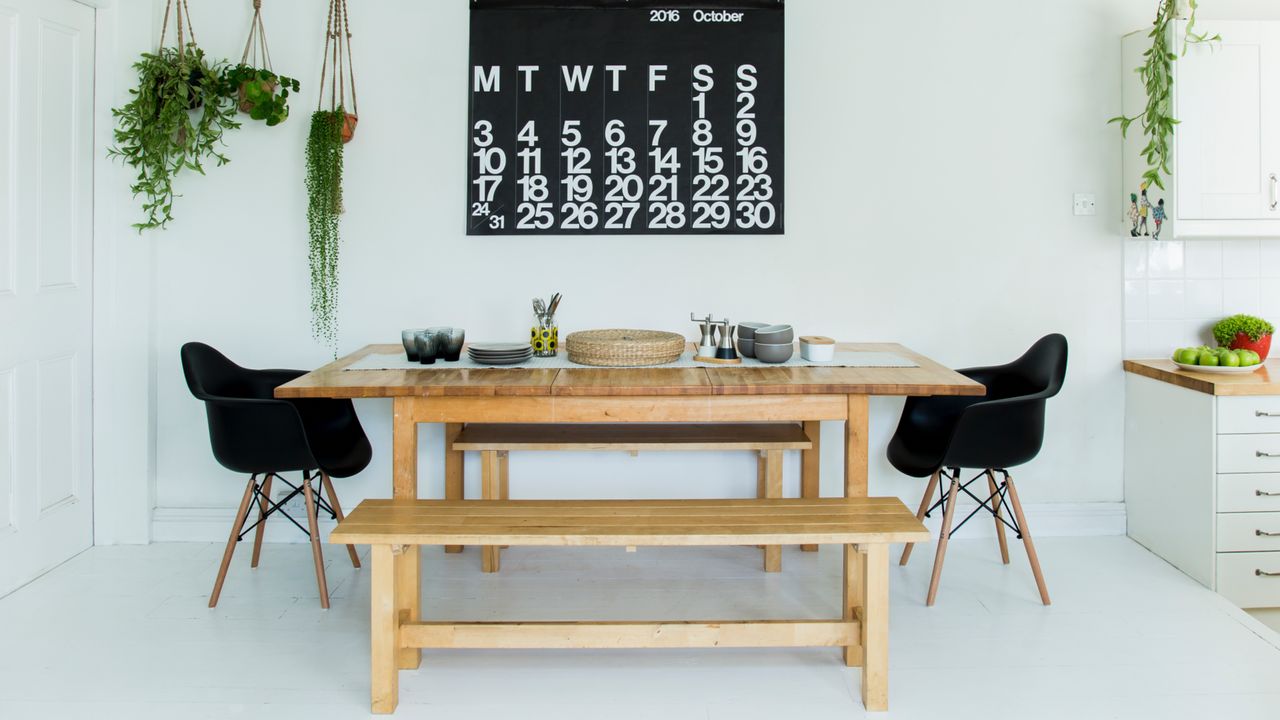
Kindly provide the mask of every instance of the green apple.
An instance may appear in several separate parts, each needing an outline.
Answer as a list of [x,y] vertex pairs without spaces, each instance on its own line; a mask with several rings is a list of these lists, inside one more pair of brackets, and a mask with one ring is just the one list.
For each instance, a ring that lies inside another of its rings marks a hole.
[[1246,353],[1248,360],[1247,365],[1252,366],[1257,365],[1261,363],[1261,359],[1258,353],[1254,351],[1250,350],[1245,350],[1242,352]]
[[1199,355],[1197,364],[1203,366],[1217,366],[1220,364],[1218,355],[1211,351],[1204,351]]
[[1226,367],[1241,367],[1241,356],[1236,352],[1232,351],[1221,356],[1220,360],[1222,365]]
[[1190,364],[1194,365],[1198,361],[1199,351],[1194,348],[1181,348],[1176,350],[1173,356],[1174,361],[1183,364]]

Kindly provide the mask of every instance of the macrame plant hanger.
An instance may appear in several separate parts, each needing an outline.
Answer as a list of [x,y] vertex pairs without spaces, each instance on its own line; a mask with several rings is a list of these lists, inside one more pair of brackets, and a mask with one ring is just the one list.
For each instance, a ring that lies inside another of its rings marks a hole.
[[176,45],[181,57],[185,58],[187,51],[186,43],[190,42],[193,46],[196,42],[194,30],[190,18],[188,0],[166,0],[165,11],[157,50],[163,50],[171,13],[175,16],[176,38]]
[[[330,0],[325,45],[325,54],[321,77],[317,111],[322,109],[326,90],[329,97],[330,111],[342,111],[345,115],[342,130],[343,143],[349,142],[353,137],[358,120],[358,105],[352,60],[347,0]],[[350,106],[346,105],[348,84],[350,91]]]
[[[241,64],[256,69],[264,69],[274,74],[273,68],[265,34],[265,27],[262,20],[261,11],[262,0],[253,0],[254,13],[244,51],[242,55]],[[247,113],[252,111],[254,103],[246,97],[246,93],[243,87],[239,89],[238,106],[241,111]],[[274,92],[276,85],[275,81],[263,82]]]

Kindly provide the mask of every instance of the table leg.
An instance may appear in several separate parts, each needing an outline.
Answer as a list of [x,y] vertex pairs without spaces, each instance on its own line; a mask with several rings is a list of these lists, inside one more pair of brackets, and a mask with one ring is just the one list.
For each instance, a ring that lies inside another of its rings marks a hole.
[[[393,498],[416,500],[418,496],[418,448],[417,425],[413,410],[415,398],[407,397],[396,397],[393,401]],[[394,556],[395,602],[398,616],[410,623],[420,620],[420,575],[419,554],[415,546],[413,549]],[[419,667],[422,653],[416,648],[405,648],[396,650],[398,668],[413,669]]]
[[[452,450],[453,443],[464,426],[460,423],[449,423],[444,425],[444,446],[443,450],[445,479],[444,496],[446,500],[464,500],[464,452]],[[459,553],[463,550],[463,546],[457,545],[447,545],[444,549],[446,553]]]
[[400,617],[396,604],[396,564],[401,555],[394,555],[390,545],[380,544],[371,546],[371,712],[379,714],[393,713],[398,703],[398,674],[397,663],[398,628]]
[[[765,460],[765,494],[767,498],[776,499],[782,497],[783,483],[783,450],[767,450]],[[769,572],[781,572],[781,545],[767,545],[764,549],[764,571]]]
[[862,697],[865,710],[874,712],[888,710],[888,632],[889,628],[888,545],[883,543],[858,546],[857,554],[862,560],[862,590],[863,606],[861,628],[863,652],[862,685]]
[[[500,499],[500,484],[499,451],[491,450],[483,450],[481,454],[482,476],[482,500],[488,502]],[[482,573],[494,573],[499,571],[500,565],[500,547],[487,545],[481,547],[482,561]]]
[[844,444],[845,464],[845,497],[866,497],[868,493],[868,467],[869,445],[868,427],[869,423],[869,398],[864,395],[848,395],[848,411]]
[[[800,459],[801,463],[801,497],[807,499],[820,497],[820,439],[821,421],[805,421],[802,426],[812,445],[811,449],[801,451]],[[801,550],[805,552],[815,552],[819,549],[817,544],[800,545]]]

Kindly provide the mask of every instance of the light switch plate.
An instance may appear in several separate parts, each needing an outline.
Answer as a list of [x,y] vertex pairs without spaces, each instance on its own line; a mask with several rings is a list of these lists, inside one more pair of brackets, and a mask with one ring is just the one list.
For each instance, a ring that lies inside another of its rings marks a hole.
[[1075,193],[1073,203],[1074,215],[1079,216],[1089,216],[1096,215],[1096,196],[1091,193]]

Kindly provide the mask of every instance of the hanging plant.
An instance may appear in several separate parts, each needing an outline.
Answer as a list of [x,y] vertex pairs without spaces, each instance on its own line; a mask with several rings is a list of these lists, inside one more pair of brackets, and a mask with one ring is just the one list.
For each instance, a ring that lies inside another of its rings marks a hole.
[[[321,92],[312,118],[306,151],[306,186],[308,197],[309,266],[310,270],[312,326],[313,336],[336,352],[338,332],[337,305],[339,287],[340,215],[343,211],[342,194],[343,147],[353,136],[357,119],[355,84],[351,61],[349,24],[346,0],[330,0],[323,65],[320,83]],[[350,88],[350,113],[347,104],[347,84]],[[329,110],[323,109],[327,89]]]
[[313,336],[332,348],[336,348],[337,332],[337,303],[340,241],[339,218],[342,211],[342,193],[343,145],[342,134],[345,112],[340,108],[334,111],[318,111],[313,114],[306,149],[306,186],[308,197],[309,258]]
[[[1108,121],[1120,125],[1122,136],[1126,136],[1132,123],[1139,121],[1148,142],[1141,153],[1149,168],[1142,176],[1146,183],[1164,189],[1162,177],[1170,175],[1171,141],[1177,121],[1172,114],[1173,65],[1179,55],[1172,48],[1174,23],[1181,17],[1180,6],[1183,0],[1158,0],[1157,13],[1150,35],[1153,46],[1144,53],[1144,63],[1134,70],[1140,75],[1146,91],[1147,103],[1142,113],[1133,117],[1119,116]],[[1180,54],[1185,55],[1190,44],[1221,41],[1220,35],[1209,36],[1195,31],[1198,0],[1189,0],[1186,26]]]
[[138,86],[130,91],[132,98],[125,106],[111,110],[117,124],[113,134],[114,144],[108,151],[109,156],[119,158],[138,172],[131,188],[135,196],[142,196],[143,220],[133,225],[140,230],[165,226],[173,218],[174,178],[184,167],[204,175],[204,162],[212,158],[219,167],[229,161],[218,149],[225,131],[240,127],[235,118],[235,107],[225,80],[226,62],[208,60],[196,43],[186,0],[176,0],[176,47],[166,47],[164,43],[174,2],[170,0],[166,5],[159,45],[156,53],[144,53],[133,67],[138,73]]
[[274,126],[286,120],[289,114],[288,99],[291,91],[297,93],[300,89],[300,83],[295,79],[276,74],[273,69],[261,14],[261,0],[253,0],[254,13],[249,34],[240,63],[227,73],[228,84],[236,90],[239,109],[254,119],[265,121],[267,126]]

